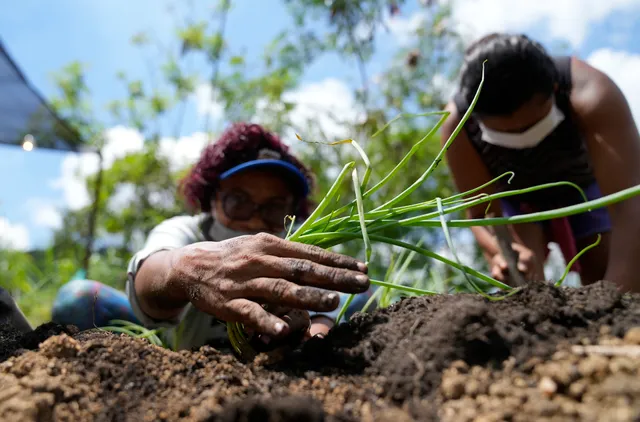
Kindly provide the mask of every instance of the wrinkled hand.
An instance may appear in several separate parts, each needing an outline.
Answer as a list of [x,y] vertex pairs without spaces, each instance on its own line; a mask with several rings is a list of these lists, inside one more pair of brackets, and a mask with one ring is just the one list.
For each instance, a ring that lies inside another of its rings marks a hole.
[[324,312],[335,310],[339,304],[339,294],[327,290],[334,290],[346,293],[360,293],[366,291],[370,284],[365,264],[353,258],[330,252],[318,247],[287,241],[265,233],[243,236],[219,242],[203,242],[190,245],[181,249],[169,277],[184,292],[185,298],[200,310],[228,322],[239,322],[256,331],[274,338],[281,338],[287,335],[291,329],[289,322],[264,309],[260,304],[266,304],[288,308]]
[[280,318],[287,323],[289,330],[286,336],[274,339],[267,334],[263,334],[250,328],[244,328],[255,351],[261,352],[265,352],[274,350],[278,348],[290,346],[294,347],[306,340],[311,326],[311,322],[309,314],[307,310],[293,309],[268,305],[263,305],[263,308],[272,314]]
[[[521,244],[513,242],[512,247],[518,254],[519,258],[517,265],[518,270],[522,272],[527,280],[542,280],[543,274],[538,274],[539,272],[536,257],[532,250]],[[504,282],[508,276],[508,267],[505,257],[500,253],[496,253],[489,261],[491,276],[498,281]]]
[[273,350],[282,347],[295,347],[307,341],[313,337],[324,338],[335,324],[333,320],[325,316],[317,315],[311,319],[307,311],[302,310],[281,308],[277,311],[267,308],[271,312],[280,317],[287,322],[290,328],[289,334],[282,339],[272,340],[270,336],[263,334],[248,332],[254,349],[259,352],[264,352]]

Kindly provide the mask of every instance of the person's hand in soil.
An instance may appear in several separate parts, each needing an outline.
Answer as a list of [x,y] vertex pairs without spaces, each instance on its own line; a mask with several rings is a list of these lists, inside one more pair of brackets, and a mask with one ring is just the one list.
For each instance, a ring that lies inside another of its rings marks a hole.
[[[543,280],[544,275],[538,273],[535,254],[531,249],[521,244],[514,242],[511,247],[518,253],[519,259],[517,265],[518,270],[522,272],[527,280]],[[498,281],[504,282],[508,276],[508,268],[507,261],[501,253],[496,253],[489,261],[491,276]]]
[[247,327],[273,338],[283,338],[292,330],[287,321],[264,309],[261,304],[320,312],[328,312],[336,309],[339,304],[339,295],[333,291],[348,293],[360,293],[366,291],[370,284],[365,264],[351,257],[330,252],[318,247],[287,241],[272,235],[262,233],[254,235],[242,236],[219,242],[200,242],[177,249],[155,253],[141,266],[138,277],[142,276],[151,259],[158,265],[164,265],[167,271],[165,291],[160,293],[163,305],[161,309],[141,303],[143,310],[153,317],[169,319],[178,315],[186,303],[190,302],[198,309],[224,321],[242,323]]
[[261,305],[265,310],[286,322],[289,330],[287,335],[279,338],[273,338],[267,334],[261,333],[249,327],[245,327],[245,332],[254,349],[259,352],[271,351],[283,347],[295,347],[307,339],[309,330],[311,326],[311,321],[308,311],[299,309],[293,309],[281,306]]
[[255,350],[260,351],[268,351],[283,347],[295,347],[313,337],[324,338],[335,324],[333,320],[323,315],[316,315],[310,319],[309,312],[302,310],[264,305],[263,307],[269,312],[283,319],[289,325],[289,333],[286,337],[274,340],[268,334],[261,334],[251,329],[245,330]]
[[333,320],[325,316],[319,315],[315,315],[311,320],[311,324],[304,339],[306,340],[312,337],[317,337],[324,338],[335,324]]

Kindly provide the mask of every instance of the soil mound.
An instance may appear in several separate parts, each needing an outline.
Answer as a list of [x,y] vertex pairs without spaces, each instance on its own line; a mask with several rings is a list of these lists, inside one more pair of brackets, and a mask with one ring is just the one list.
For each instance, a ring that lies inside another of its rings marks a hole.
[[[634,327],[640,327],[640,295],[621,295],[613,285],[604,282],[580,289],[560,289],[537,283],[506,299],[492,302],[476,295],[460,294],[406,299],[389,308],[369,314],[356,314],[350,321],[337,327],[324,339],[312,339],[299,350],[277,358],[262,355],[249,364],[205,346],[197,351],[172,352],[144,341],[97,330],[78,333],[48,324],[26,338],[0,327],[0,355],[13,356],[0,364],[0,419],[15,421],[121,421],[187,420],[192,421],[355,421],[470,420],[467,408],[490,420],[529,420],[539,418],[529,394],[513,402],[520,419],[501,414],[502,419],[491,419],[494,409],[477,403],[485,403],[492,385],[520,379],[532,390],[553,389],[541,370],[558,358],[559,350],[570,354],[573,365],[592,358],[592,354],[572,352],[570,346],[618,341]],[[606,386],[590,394],[569,396],[571,385],[577,381],[589,385],[609,382],[607,376],[593,377],[589,375],[562,382],[549,378],[555,384],[554,397],[566,393],[577,407],[606,393],[608,398],[597,401],[622,414],[617,420],[634,420],[635,404],[640,401],[640,389],[633,384],[617,392]],[[640,368],[640,352],[612,365],[628,369],[608,372],[639,375],[633,368]],[[561,406],[547,406],[547,413],[568,421],[579,417],[582,411],[561,413]],[[494,398],[506,396],[493,390]],[[470,385],[485,386],[475,390]]]

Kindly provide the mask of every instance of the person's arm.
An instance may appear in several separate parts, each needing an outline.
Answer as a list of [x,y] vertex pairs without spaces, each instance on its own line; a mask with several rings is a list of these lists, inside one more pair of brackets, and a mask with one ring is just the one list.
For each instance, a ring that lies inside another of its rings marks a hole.
[[[446,152],[446,158],[455,186],[459,192],[464,192],[475,188],[490,181],[491,177],[488,170],[482,161],[479,155],[472,145],[465,131],[461,130]],[[476,226],[471,228],[473,234],[488,260],[499,253],[499,247],[495,238],[486,227]],[[441,141],[443,145],[453,133],[462,118],[453,103],[449,103],[445,109],[451,113],[443,125],[441,131]],[[466,218],[473,219],[484,218],[486,210],[486,203],[467,209]],[[490,211],[497,216],[501,216],[501,211],[498,201],[492,201]],[[496,194],[494,187],[490,186],[477,193]]]
[[135,277],[134,287],[140,309],[151,318],[163,321],[175,320],[180,314],[188,303],[188,299],[182,285],[174,282],[170,276],[173,272],[179,249],[157,251],[146,258],[140,267]]
[[[640,184],[640,136],[629,106],[622,92],[609,77],[581,60],[574,58],[572,62],[573,82],[574,86],[571,99],[573,107],[586,138],[586,142],[596,178],[603,195],[607,195]],[[640,292],[640,280],[637,276],[636,264],[640,256],[640,196],[632,198],[609,207],[612,221],[610,252],[605,279],[616,283],[624,290]]]
[[182,308],[187,302],[200,311],[227,322],[241,322],[247,327],[272,338],[280,338],[289,334],[289,325],[284,319],[269,312],[260,304],[266,304],[279,308],[297,309],[324,313],[332,311],[338,306],[339,298],[335,291],[345,293],[360,293],[367,290],[370,285],[365,264],[351,257],[330,252],[319,247],[292,242],[264,233],[259,233],[216,242],[206,241],[151,254],[137,266],[135,256],[130,269],[138,269],[137,273],[130,272],[130,282],[135,280],[134,294],[129,296],[138,301],[139,307],[152,318],[170,319],[182,313]]
[[[465,131],[462,130],[450,146],[446,154],[448,165],[458,192],[465,192],[487,183],[492,179],[488,169],[471,143]],[[505,274],[508,268],[508,264],[500,249],[496,238],[487,227],[479,226],[473,226],[471,230],[483,252],[484,256],[488,263],[491,276],[500,281],[505,281]],[[542,277],[540,266],[534,262],[541,257],[536,257],[534,252],[523,241],[512,225],[508,226],[513,238],[512,246],[519,255],[518,269],[526,274],[530,278],[538,278]],[[466,216],[470,219],[483,219],[487,213],[491,213],[495,216],[501,216],[502,212],[499,201],[492,201],[488,210],[486,202],[466,210]],[[455,130],[461,118],[454,104],[450,103],[446,108],[451,114],[444,124],[441,131],[443,145]],[[495,187],[491,185],[477,192],[488,194],[496,193]]]
[[142,250],[137,252],[132,258],[129,264],[128,273],[127,292],[135,314],[146,326],[153,327],[160,325],[176,325],[179,321],[179,315],[187,303],[183,292],[180,291],[180,287],[170,283],[169,276],[172,267],[176,260],[176,250],[202,239],[199,233],[198,223],[192,217],[181,216],[167,219],[151,230]]

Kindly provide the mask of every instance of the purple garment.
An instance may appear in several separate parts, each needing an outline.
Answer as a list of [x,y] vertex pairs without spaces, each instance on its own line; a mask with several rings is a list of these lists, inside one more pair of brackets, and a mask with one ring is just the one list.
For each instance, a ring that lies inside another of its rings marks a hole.
[[[612,226],[607,208],[600,208],[592,211],[561,218],[540,222],[544,230],[547,242],[554,242],[558,244],[566,262],[570,262],[579,252],[577,241],[597,234],[609,232]],[[500,199],[504,216],[520,215],[526,213],[536,212],[546,210],[533,204],[523,203],[512,197]],[[588,200],[598,199],[602,196],[597,184],[593,183],[583,190]],[[581,274],[582,266],[579,259],[571,268]]]
[[[574,239],[578,240],[592,236],[601,233],[609,232],[612,226],[609,214],[607,208],[600,208],[590,212],[586,212],[566,217],[568,218]],[[522,210],[524,205],[514,197],[509,197],[500,199],[504,216],[511,216],[520,215],[527,212]],[[589,201],[603,197],[597,183],[593,183],[583,190]],[[535,204],[525,204],[530,206],[534,212],[546,210],[537,208]],[[548,225],[550,222],[540,222],[544,225]]]

